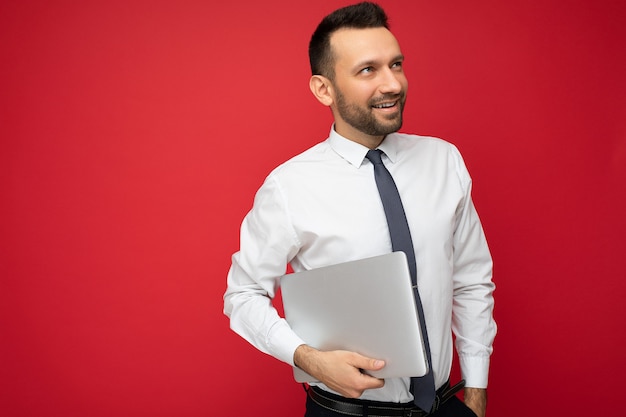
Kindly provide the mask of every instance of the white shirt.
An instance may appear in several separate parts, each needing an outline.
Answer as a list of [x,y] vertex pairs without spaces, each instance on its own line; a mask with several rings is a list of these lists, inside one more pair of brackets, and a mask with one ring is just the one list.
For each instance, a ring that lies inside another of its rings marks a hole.
[[[365,158],[368,148],[340,136],[332,128],[329,138],[281,165],[272,171],[256,194],[253,207],[242,222],[239,252],[234,254],[228,277],[224,313],[230,317],[231,328],[260,350],[292,365],[295,348],[304,343],[270,304],[288,264],[298,271],[389,253],[391,245],[386,219],[374,178],[373,165]],[[489,363],[496,326],[492,316],[493,304],[492,261],[479,219],[471,199],[471,180],[460,154],[453,145],[436,138],[395,133],[387,136],[379,147],[384,152],[383,161],[393,177],[402,198],[416,252],[417,278],[431,349],[435,381],[437,388],[448,380],[452,362],[452,329],[455,333],[462,374],[469,387],[486,388]],[[409,378],[389,378],[383,388],[365,391],[361,398],[380,401],[409,402],[413,398],[409,388]]]

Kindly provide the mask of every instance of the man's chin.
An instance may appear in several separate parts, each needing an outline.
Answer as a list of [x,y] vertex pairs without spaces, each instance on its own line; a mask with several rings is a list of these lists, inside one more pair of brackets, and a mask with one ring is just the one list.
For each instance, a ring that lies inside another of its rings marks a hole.
[[379,123],[380,130],[386,132],[383,134],[386,134],[393,133],[397,131],[402,127],[402,123],[403,123],[401,116],[400,118],[392,120],[387,120],[383,123]]

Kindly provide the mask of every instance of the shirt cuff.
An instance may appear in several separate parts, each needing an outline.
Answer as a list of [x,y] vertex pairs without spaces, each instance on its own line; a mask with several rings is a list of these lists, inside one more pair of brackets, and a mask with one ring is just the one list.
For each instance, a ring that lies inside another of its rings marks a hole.
[[[269,342],[268,344],[272,355],[278,359],[292,366],[295,366],[293,357],[296,349],[301,345],[306,343],[301,338],[296,335],[284,319],[282,319],[274,325],[270,332]],[[281,341],[278,343],[273,343],[273,342]]]
[[488,377],[490,361],[489,357],[464,356],[460,356],[459,361],[461,369],[461,373],[462,377],[465,381],[465,386],[475,388],[487,388],[488,382]]

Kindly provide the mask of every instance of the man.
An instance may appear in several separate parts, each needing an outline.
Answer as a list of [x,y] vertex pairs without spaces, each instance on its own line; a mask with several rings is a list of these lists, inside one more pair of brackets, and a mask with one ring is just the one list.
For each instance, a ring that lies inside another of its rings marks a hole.
[[[231,328],[259,349],[291,365],[298,366],[322,382],[308,389],[306,416],[384,415],[445,416],[485,415],[488,367],[496,326],[492,318],[494,285],[491,280],[491,259],[481,226],[470,196],[471,180],[460,155],[454,146],[440,139],[395,133],[400,129],[408,84],[403,69],[403,56],[397,41],[388,28],[386,15],[380,7],[371,3],[362,3],[337,10],[322,20],[312,37],[309,47],[312,74],[310,88],[315,97],[332,111],[334,123],[328,139],[279,166],[268,177],[257,193],[253,207],[242,223],[240,251],[234,254],[225,295],[225,312],[231,319]],[[437,389],[436,401],[420,409],[414,404],[411,378],[377,379],[364,372],[384,368],[384,361],[345,351],[322,352],[306,345],[277,313],[271,303],[288,263],[297,271],[380,255],[393,251],[388,222],[374,176],[374,169],[368,151],[377,149],[397,186],[408,223],[417,262],[417,281],[431,352],[432,390]],[[452,359],[452,334],[454,330],[462,375],[467,383],[464,394],[465,405],[452,394],[448,383]]]

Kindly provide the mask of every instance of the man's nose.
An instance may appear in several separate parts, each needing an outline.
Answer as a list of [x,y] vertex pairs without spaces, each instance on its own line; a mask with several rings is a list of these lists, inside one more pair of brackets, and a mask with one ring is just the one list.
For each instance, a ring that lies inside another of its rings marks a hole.
[[380,88],[381,93],[399,93],[402,89],[401,77],[403,77],[402,73],[397,73],[390,69],[388,69],[383,72],[382,77]]

